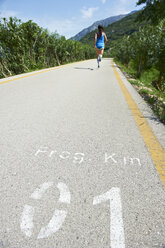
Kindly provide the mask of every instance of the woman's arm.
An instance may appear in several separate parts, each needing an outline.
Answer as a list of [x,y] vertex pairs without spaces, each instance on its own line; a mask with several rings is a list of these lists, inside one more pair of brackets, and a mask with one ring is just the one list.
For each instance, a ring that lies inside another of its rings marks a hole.
[[95,37],[94,46],[96,48],[97,37],[97,33],[95,33]]
[[105,45],[108,41],[106,34],[105,35]]

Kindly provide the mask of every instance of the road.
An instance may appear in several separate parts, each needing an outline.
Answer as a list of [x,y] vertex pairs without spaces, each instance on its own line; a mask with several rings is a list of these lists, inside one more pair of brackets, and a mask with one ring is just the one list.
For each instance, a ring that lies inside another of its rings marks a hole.
[[[0,197],[1,201],[0,214],[0,248],[112,248],[165,248],[165,196],[164,192],[165,180],[165,158],[164,154],[165,142],[165,127],[155,119],[150,109],[127,81],[121,72],[113,64],[111,59],[104,59],[101,63],[101,68],[98,69],[95,59],[72,64],[37,73],[36,72],[7,79],[0,80],[0,180]],[[135,118],[139,115],[137,111],[141,111],[140,117],[141,123]],[[130,100],[127,90],[134,100]],[[125,89],[120,85],[122,79]],[[135,102],[140,110],[136,110]]]

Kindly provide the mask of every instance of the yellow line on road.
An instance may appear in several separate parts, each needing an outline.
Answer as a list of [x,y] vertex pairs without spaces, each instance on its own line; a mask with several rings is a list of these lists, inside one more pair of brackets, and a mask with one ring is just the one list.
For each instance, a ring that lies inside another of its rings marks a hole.
[[84,61],[77,61],[79,62],[75,62],[59,66],[49,69],[47,69],[36,72],[26,75],[22,76],[19,77],[19,74],[17,78],[8,79],[8,80],[0,82],[0,84],[4,84],[6,83],[15,81],[21,79],[25,78],[39,74],[46,72],[52,71],[58,69],[62,68],[62,67],[71,65],[76,64]]
[[25,78],[35,75],[39,74],[53,70],[57,69],[58,67],[51,69],[46,70],[48,69],[44,70],[30,74],[26,75],[11,79],[1,82],[0,83],[1,84],[2,84],[14,81]]
[[147,121],[140,110],[125,86],[120,77],[120,76],[115,67],[113,63],[113,67],[115,75],[118,81],[123,93],[127,103],[133,115],[141,134],[150,154],[155,165],[158,173],[161,179],[164,186],[165,188],[165,151],[159,142],[153,131],[149,125]]

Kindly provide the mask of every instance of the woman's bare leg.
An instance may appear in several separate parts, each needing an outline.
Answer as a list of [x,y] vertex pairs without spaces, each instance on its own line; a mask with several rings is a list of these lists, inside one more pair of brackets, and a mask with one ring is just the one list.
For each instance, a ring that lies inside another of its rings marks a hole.
[[102,58],[104,51],[104,49],[98,49],[96,48],[97,57],[98,59],[100,54]]
[[100,52],[100,53],[103,57],[104,49],[101,49]]
[[100,67],[99,65],[99,61],[100,62],[103,55],[104,49],[97,49],[96,47],[96,51],[97,57],[98,67]]
[[103,55],[104,49],[101,49],[99,55],[100,59],[101,59]]
[[96,48],[96,50],[97,58],[98,58],[100,51],[100,50]]

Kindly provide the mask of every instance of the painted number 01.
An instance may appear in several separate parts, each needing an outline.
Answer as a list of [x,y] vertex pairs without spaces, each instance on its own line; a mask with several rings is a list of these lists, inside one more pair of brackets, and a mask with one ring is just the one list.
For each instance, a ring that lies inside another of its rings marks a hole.
[[[110,248],[125,248],[125,244],[124,231],[122,215],[122,207],[120,195],[120,188],[111,188],[109,191],[101,195],[94,197],[93,201],[93,205],[99,204],[103,202],[110,201]],[[60,229],[65,220],[67,213],[67,211],[60,210],[56,209],[51,220],[49,222],[47,226],[41,228],[40,232],[37,238],[39,239],[46,238],[52,235]],[[25,205],[23,211],[21,218],[20,226],[22,231],[27,237],[31,237],[33,230],[34,226],[33,219],[35,211],[35,207],[30,205]],[[71,198],[70,192],[66,184],[62,183],[58,183],[57,187],[60,191],[60,195],[59,202],[67,204],[70,204]],[[30,198],[37,200],[41,199],[46,191],[52,186],[53,186],[53,182],[47,182],[42,184],[31,194]]]
[[124,231],[122,215],[122,207],[120,195],[120,189],[118,188],[111,188],[109,191],[101,195],[95,197],[94,196],[93,205],[95,205],[99,204],[108,200],[110,201],[110,247],[113,248],[125,248],[125,244]]

